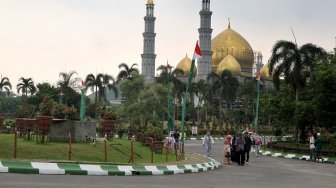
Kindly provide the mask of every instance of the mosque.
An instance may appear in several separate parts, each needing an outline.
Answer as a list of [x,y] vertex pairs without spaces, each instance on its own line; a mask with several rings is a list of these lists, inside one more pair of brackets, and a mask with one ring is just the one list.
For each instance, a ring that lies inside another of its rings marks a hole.
[[[254,51],[248,41],[232,28],[229,21],[228,28],[223,31],[213,38],[212,37],[211,19],[212,13],[210,9],[210,0],[202,0],[202,8],[199,13],[200,15],[199,42],[202,53],[202,58],[198,59],[193,75],[196,75],[196,80],[206,79],[209,73],[214,72],[220,75],[225,70],[227,70],[241,82],[243,82],[245,78],[251,78],[256,76],[256,73],[260,71],[261,78],[267,85],[271,85],[271,78],[269,74],[268,64],[262,64],[262,53]],[[143,34],[143,52],[141,55],[142,60],[141,73],[147,82],[153,82],[155,79],[155,61],[156,57],[155,50],[155,40],[156,36],[155,29],[155,24],[154,7],[155,5],[153,0],[147,0],[146,7],[146,14],[144,18],[145,26],[145,30]],[[191,59],[187,56],[182,58],[180,62],[175,67],[182,70],[183,74],[178,76],[182,81],[186,81],[188,77],[191,65]],[[120,104],[121,100],[120,95],[118,98],[114,98],[113,91],[107,91],[107,99],[113,104]]]
[[[268,64],[263,65],[262,60],[262,53],[254,51],[248,41],[232,28],[229,21],[228,28],[223,31],[213,38],[212,37],[211,19],[212,13],[210,9],[210,0],[202,0],[202,8],[199,13],[200,15],[200,28],[198,29],[199,35],[199,42],[203,57],[197,61],[197,66],[194,70],[194,75],[196,75],[196,80],[205,79],[210,72],[215,72],[219,75],[225,70],[227,70],[241,82],[247,77],[255,77],[257,72],[261,71],[261,78],[266,81],[270,81],[271,78],[268,72]],[[154,54],[155,48],[155,37],[154,28],[155,24],[154,9],[154,4],[153,0],[148,0],[146,5],[147,13],[144,19],[145,21],[145,32],[143,33],[144,41],[144,50],[142,55],[142,73],[148,82],[154,80],[155,74],[155,60],[156,54]],[[191,59],[187,56],[182,58],[180,62],[176,66],[176,68],[181,69],[184,74],[179,76],[181,80],[186,80],[189,74],[191,63]]]

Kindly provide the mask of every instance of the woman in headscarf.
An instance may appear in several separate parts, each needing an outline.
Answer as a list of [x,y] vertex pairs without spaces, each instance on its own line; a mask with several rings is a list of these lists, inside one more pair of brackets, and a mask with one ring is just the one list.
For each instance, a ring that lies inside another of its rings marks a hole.
[[223,163],[226,164],[230,164],[232,163],[230,159],[231,157],[231,151],[232,147],[231,147],[232,145],[231,140],[232,142],[231,137],[231,135],[227,135],[225,138],[224,143],[224,156]]
[[207,132],[204,138],[203,139],[203,146],[205,154],[205,155],[209,157],[211,153],[211,146],[214,142],[213,138],[210,135],[210,131],[207,131]]

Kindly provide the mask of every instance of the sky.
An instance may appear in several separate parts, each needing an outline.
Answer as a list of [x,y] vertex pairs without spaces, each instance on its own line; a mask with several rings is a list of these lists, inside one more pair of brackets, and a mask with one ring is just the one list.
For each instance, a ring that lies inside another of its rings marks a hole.
[[[146,0],[0,0],[0,74],[9,78],[15,92],[19,77],[32,78],[35,83],[48,82],[55,85],[61,72],[77,71],[79,77],[83,79],[90,73],[107,73],[116,77],[119,72],[118,64],[123,63],[131,64],[136,63],[141,71],[141,54],[143,50],[143,40],[145,8]],[[262,51],[264,63],[269,59],[272,47],[277,40],[286,40],[295,41],[290,27],[294,31],[298,45],[313,43],[331,52],[336,45],[336,16],[334,12],[336,1],[330,0],[211,0],[213,38],[228,27],[228,17],[231,21],[231,28],[241,34],[250,44],[254,51]],[[190,58],[193,53],[195,43],[198,38],[198,29],[200,25],[200,18],[199,14],[202,0],[154,0],[156,20],[155,24],[156,40],[156,67],[164,64],[168,61],[174,67],[187,53]]]

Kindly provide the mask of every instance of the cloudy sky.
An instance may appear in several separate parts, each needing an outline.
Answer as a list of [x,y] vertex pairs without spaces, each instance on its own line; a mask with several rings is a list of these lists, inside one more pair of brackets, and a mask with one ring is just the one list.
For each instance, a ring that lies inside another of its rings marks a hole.
[[[119,71],[118,65],[123,62],[130,64],[137,63],[141,71],[141,57],[143,42],[144,21],[146,0],[0,0],[0,75],[9,77],[15,90],[19,77],[31,77],[36,82],[48,82],[52,84],[56,84],[60,72],[75,70],[82,79],[89,73],[109,73],[116,77]],[[269,59],[272,46],[278,39],[294,40],[290,27],[292,27],[299,45],[310,42],[318,45],[331,52],[335,46],[336,28],[336,16],[335,12],[336,1],[330,0],[211,0],[213,37],[228,27],[228,18],[230,18],[232,28],[248,40],[254,50],[263,52],[265,62]],[[202,0],[154,0],[156,21],[156,66],[165,64],[167,60],[174,66],[187,54],[191,56],[193,52],[195,42],[198,38],[199,18],[199,12]]]

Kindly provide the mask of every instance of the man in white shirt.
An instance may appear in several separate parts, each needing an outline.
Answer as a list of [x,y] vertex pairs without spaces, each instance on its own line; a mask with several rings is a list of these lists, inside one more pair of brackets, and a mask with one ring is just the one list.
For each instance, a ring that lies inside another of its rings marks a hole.
[[312,132],[309,132],[309,139],[310,155],[310,160],[315,161],[316,159],[315,143],[315,139]]

